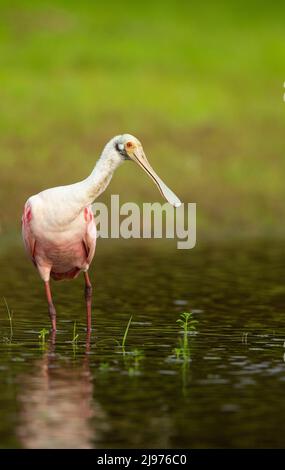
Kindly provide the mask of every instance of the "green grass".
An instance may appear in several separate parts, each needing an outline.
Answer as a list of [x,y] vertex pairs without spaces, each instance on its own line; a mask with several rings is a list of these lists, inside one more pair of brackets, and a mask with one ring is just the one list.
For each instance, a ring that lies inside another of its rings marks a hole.
[[[158,172],[183,200],[198,203],[198,218],[200,238],[216,233],[225,236],[230,234],[283,232],[285,187],[282,180],[285,170],[284,143],[285,106],[283,99],[285,40],[284,18],[285,5],[259,2],[231,1],[203,2],[146,1],[142,3],[109,1],[108,8],[99,2],[57,0],[51,1],[15,0],[11,2],[1,0],[0,5],[1,107],[0,130],[0,230],[7,231],[17,225],[24,202],[29,195],[49,186],[68,183],[83,178],[92,168],[105,142],[112,136],[123,131],[131,132],[141,138],[150,161]],[[101,200],[108,201],[111,193],[120,193],[122,202],[129,200],[140,202],[161,200],[156,188],[135,165],[126,164],[118,172]]]
[[76,322],[75,320],[73,327],[73,337],[71,341],[73,344],[77,344],[78,338],[79,338],[79,334],[77,333]]
[[10,309],[6,299],[4,296],[3,299],[5,305],[9,320],[10,330],[10,334],[9,341],[11,344],[13,337],[13,320],[12,322],[13,313]]
[[132,314],[131,316],[126,327],[122,341],[121,347],[123,351],[125,350],[125,346],[128,333],[132,320]]
[[39,336],[40,344],[42,349],[45,349],[46,345],[46,337],[49,333],[49,330],[45,328],[42,328],[39,333],[38,338]]

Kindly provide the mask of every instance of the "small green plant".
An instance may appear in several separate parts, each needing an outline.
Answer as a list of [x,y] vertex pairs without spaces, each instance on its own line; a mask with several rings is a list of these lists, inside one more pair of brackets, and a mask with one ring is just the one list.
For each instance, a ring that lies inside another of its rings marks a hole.
[[181,364],[182,386],[183,394],[187,394],[187,385],[189,378],[189,367],[191,359],[191,351],[192,341],[188,334],[191,332],[195,332],[198,321],[193,318],[193,314],[189,312],[180,313],[180,317],[177,322],[183,333],[182,337],[180,336],[178,344],[173,350],[176,362]]
[[75,345],[77,345],[78,337],[79,339],[79,334],[77,333],[76,326],[76,322],[75,320],[73,327],[73,338],[71,342]]
[[188,336],[186,334],[183,336],[183,340],[181,337],[179,340],[179,346],[174,349],[174,352],[177,360],[179,360],[181,359],[188,362],[190,359],[190,349]]
[[129,320],[126,328],[124,334],[122,341],[122,342],[121,346],[124,352],[125,349],[125,345],[128,333],[132,320],[132,314]]
[[99,367],[99,371],[103,373],[105,373],[109,372],[110,368],[110,366],[108,362],[104,362],[100,363]]
[[181,355],[182,350],[180,349],[182,348],[177,347],[175,349],[174,347],[174,352],[177,360],[179,360]]
[[42,331],[41,329],[38,336],[39,338],[42,349],[43,347],[44,349],[46,341],[45,340],[46,336],[49,332],[49,330],[45,328],[42,328]]
[[178,318],[177,322],[181,328],[184,332],[184,333],[188,333],[191,331],[196,331],[196,325],[198,322],[197,320],[193,319],[193,314],[190,312],[185,312],[181,314],[179,320]]
[[133,349],[128,356],[128,373],[130,376],[134,376],[139,374],[140,365],[142,360],[144,359],[144,352],[138,349]]
[[177,363],[181,364],[182,386],[183,394],[186,394],[189,374],[189,367],[191,359],[191,346],[189,337],[186,330],[181,338],[179,338],[179,343],[177,347],[173,351],[175,355],[175,359]]
[[13,334],[13,325],[12,321],[13,313],[10,309],[8,305],[7,301],[5,297],[3,297],[3,300],[5,304],[9,320],[10,326],[10,335],[9,342],[12,342]]

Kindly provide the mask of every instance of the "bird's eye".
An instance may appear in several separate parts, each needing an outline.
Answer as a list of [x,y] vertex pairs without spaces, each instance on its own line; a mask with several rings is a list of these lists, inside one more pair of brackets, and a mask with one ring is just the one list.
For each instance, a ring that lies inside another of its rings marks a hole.
[[133,142],[129,141],[126,143],[126,147],[129,148],[131,148],[133,144],[131,143]]
[[123,152],[124,148],[124,144],[116,144],[116,149],[119,153]]

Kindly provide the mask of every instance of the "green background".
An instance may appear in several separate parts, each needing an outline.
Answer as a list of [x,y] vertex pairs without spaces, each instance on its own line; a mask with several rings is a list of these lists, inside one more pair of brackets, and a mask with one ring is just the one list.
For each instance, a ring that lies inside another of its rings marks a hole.
[[[106,141],[118,133],[127,132],[136,135],[143,143],[147,156],[159,175],[184,201],[197,203],[197,228],[201,237],[277,236],[284,232],[285,163],[284,154],[284,138],[285,104],[283,100],[285,73],[285,4],[256,2],[185,2],[149,1],[140,2],[50,1],[24,1],[0,1],[0,232],[8,233],[18,227],[24,202],[31,195],[47,187],[70,183],[82,179],[90,172]],[[121,202],[162,200],[155,186],[135,165],[128,163],[119,169],[101,200],[108,202],[111,193],[120,193]]]

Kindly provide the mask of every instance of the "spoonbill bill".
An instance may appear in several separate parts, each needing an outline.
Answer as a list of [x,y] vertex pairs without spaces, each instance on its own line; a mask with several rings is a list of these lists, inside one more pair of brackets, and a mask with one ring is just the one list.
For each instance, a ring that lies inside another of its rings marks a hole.
[[168,202],[177,208],[181,203],[177,197],[163,182],[153,170],[147,159],[140,141],[130,134],[124,134],[112,138],[105,147],[91,174],[85,179],[74,184],[51,188],[30,197],[25,204],[22,220],[22,236],[27,253],[36,267],[45,286],[45,290],[52,327],[52,330],[56,331],[56,311],[53,303],[50,285],[50,278],[55,280],[72,279],[77,277],[82,270],[85,280],[85,295],[87,315],[87,330],[91,329],[91,314],[92,286],[88,272],[91,263],[95,253],[96,237],[96,226],[91,206],[93,202],[106,188],[109,183],[116,168],[126,160],[131,160],[137,163],[152,179]]

